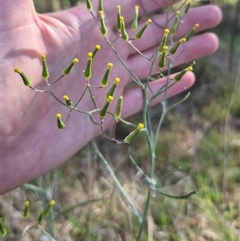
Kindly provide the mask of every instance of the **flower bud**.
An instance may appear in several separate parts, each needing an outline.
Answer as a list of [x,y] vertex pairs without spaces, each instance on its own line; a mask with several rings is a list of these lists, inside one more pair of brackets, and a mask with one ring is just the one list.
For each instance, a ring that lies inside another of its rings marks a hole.
[[199,28],[199,24],[197,22],[192,29],[193,30],[188,31],[190,32],[188,33],[183,37],[186,39],[187,42],[193,34],[196,29]]
[[117,103],[116,110],[114,116],[116,121],[121,117],[122,109],[123,100],[123,96],[120,96]]
[[100,29],[103,36],[106,36],[107,34],[107,28],[105,22],[104,12],[101,10],[100,12],[99,10],[100,20]]
[[99,0],[98,11],[104,11],[103,2],[102,0]]
[[108,66],[103,77],[102,81],[101,82],[101,86],[104,87],[108,85],[108,81],[111,69],[112,69],[113,65],[112,63],[108,63]]
[[124,142],[125,143],[131,143],[142,129],[144,128],[144,124],[140,123],[139,123],[136,129],[127,136],[125,137]]
[[78,58],[74,58],[72,62],[64,69],[63,74],[65,75],[69,74],[69,73],[75,64],[79,62]]
[[46,60],[46,55],[44,54],[41,55],[43,68],[42,71],[42,75],[43,79],[47,80],[49,77],[49,72]]
[[187,14],[190,8],[191,4],[191,2],[189,2],[184,9],[184,16],[182,17],[186,17]]
[[139,10],[139,6],[135,6],[135,11],[134,18],[132,24],[132,31],[136,31],[136,30],[138,26],[138,18]]
[[165,67],[166,63],[166,53],[168,49],[168,46],[164,45],[166,46],[163,46],[163,51],[161,55],[159,60],[158,67],[161,69]]
[[44,216],[46,216],[51,208],[55,205],[55,200],[51,200],[48,205],[46,209],[44,210],[43,215]]
[[64,123],[61,119],[61,115],[62,116],[59,112],[58,114],[56,114],[57,121],[57,125],[59,129],[64,129],[65,128],[65,124]]
[[115,80],[112,86],[108,92],[107,92],[106,96],[106,100],[107,100],[109,96],[113,96],[115,90],[120,81],[120,78],[116,77],[118,78],[115,78]]
[[109,106],[109,105],[113,100],[114,99],[113,96],[108,96],[107,100],[105,101],[105,105],[103,107],[99,112],[99,115],[102,120],[106,115],[107,111],[107,110]]
[[152,20],[150,19],[148,19],[144,26],[143,25],[142,29],[140,29],[138,33],[137,33],[135,37],[136,39],[140,39],[145,30],[150,23],[152,23]]
[[73,103],[71,99],[68,99],[70,98],[66,95],[64,95],[63,98],[65,101],[66,105],[70,107],[71,105],[72,107]]
[[90,11],[92,11],[92,5],[91,0],[86,0],[87,9]]
[[92,58],[93,60],[95,56],[98,51],[99,49],[100,51],[101,46],[100,45],[96,45],[94,51],[92,53]]
[[43,220],[44,212],[43,210],[42,210],[39,215],[38,220],[38,224],[41,224],[42,220]]
[[175,75],[174,79],[175,81],[179,81],[187,71],[191,71],[194,69],[192,68],[194,67],[190,66],[186,68],[176,75]]
[[122,16],[120,17],[121,27],[121,36],[124,41],[128,41],[129,37],[126,30],[125,26],[124,17]]
[[30,217],[29,216],[29,201],[25,201],[25,205],[24,212],[23,216],[26,218]]
[[169,51],[170,54],[174,54],[177,50],[180,45],[181,44],[186,42],[186,40],[187,39],[183,38],[179,40]]
[[2,237],[5,237],[7,233],[7,231],[3,224],[2,219],[0,216],[0,232]]
[[174,21],[172,26],[170,32],[173,38],[174,35],[175,36],[176,33],[178,28],[179,24],[180,11],[176,11],[176,13]]
[[170,32],[169,29],[165,29],[164,32],[164,34],[158,49],[158,50],[161,55],[163,51],[163,47],[167,45],[167,40],[169,32]]
[[92,52],[89,52],[88,55],[87,65],[85,70],[84,72],[84,76],[86,79],[87,80],[91,78],[91,76],[92,70],[91,72],[92,66],[92,54],[93,56]]
[[117,22],[116,27],[119,32],[121,32],[121,27],[122,29],[121,24],[121,19],[120,21],[121,13],[121,6],[119,5],[116,6],[117,10]]
[[21,69],[16,68],[15,67],[14,72],[18,73],[21,77],[23,81],[25,86],[31,86],[31,82],[29,78],[20,70]]

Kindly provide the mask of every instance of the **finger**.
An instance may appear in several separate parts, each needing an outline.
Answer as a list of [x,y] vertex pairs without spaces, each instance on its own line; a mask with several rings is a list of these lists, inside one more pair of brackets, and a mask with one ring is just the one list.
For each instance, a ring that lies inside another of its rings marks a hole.
[[3,24],[2,23],[1,31],[5,31],[24,26],[28,24],[34,23],[34,18],[35,20],[37,19],[37,15],[35,10],[34,5],[32,0],[20,0],[22,1],[16,0],[13,0],[9,1],[1,1],[0,4],[1,4],[0,8],[2,9],[0,18]]
[[[193,37],[186,43],[180,45],[178,50],[175,54],[170,56],[169,60],[173,66],[175,66],[191,61],[198,59],[205,56],[210,55],[216,51],[218,47],[218,42],[219,44],[218,38],[215,34],[209,33],[205,33],[207,34],[202,34],[198,36]],[[146,78],[148,75],[149,70],[151,66],[151,61],[147,60],[138,54],[137,54],[130,57],[128,61],[130,69],[141,79]],[[143,52],[146,56],[150,56],[156,49],[156,47]],[[156,63],[152,70],[152,75],[159,71]]]
[[[135,87],[125,91],[123,96],[124,100],[123,109],[123,118],[126,118],[141,111],[142,111],[144,105],[143,98],[143,93],[141,88],[139,87]],[[189,89],[194,83],[195,81],[195,77],[193,73],[191,72],[187,72],[179,82],[177,82],[171,87],[167,90],[166,97],[169,98]],[[157,91],[166,84],[166,80],[164,79],[160,79],[149,84],[154,94]],[[164,94],[162,93],[150,103],[151,106],[155,105],[161,102],[164,98]],[[148,97],[149,99],[152,95],[150,90],[147,92]],[[173,78],[173,76],[170,77]]]
[[[196,33],[214,27],[220,23],[222,16],[220,9],[218,7],[211,5],[206,6],[190,9],[185,19],[183,20],[183,24],[180,24],[178,31],[175,38],[180,38],[187,34],[193,27],[197,22],[200,26],[196,31]],[[154,22],[149,25],[143,35],[141,39],[132,42],[140,52],[150,48],[154,46],[158,46],[161,41],[163,34],[164,29],[159,27],[158,24],[162,26],[166,26],[166,15],[159,15],[154,17],[153,18]],[[130,48],[130,55],[137,52],[132,48]],[[145,24],[146,20],[144,20],[139,27],[139,29]],[[170,28],[172,23],[169,23],[168,27]],[[131,32],[130,27],[126,31]],[[211,14],[208,13],[211,12]]]

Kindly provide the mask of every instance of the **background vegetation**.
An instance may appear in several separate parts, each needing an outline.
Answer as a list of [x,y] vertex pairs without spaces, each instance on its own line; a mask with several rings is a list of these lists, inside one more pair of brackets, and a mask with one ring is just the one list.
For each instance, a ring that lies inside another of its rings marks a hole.
[[[191,90],[191,96],[188,100],[171,111],[165,120],[163,129],[159,138],[157,172],[159,176],[171,172],[161,180],[163,191],[173,195],[179,195],[195,190],[199,193],[183,200],[171,199],[157,194],[151,201],[151,206],[142,240],[193,241],[240,241],[240,79],[238,63],[240,52],[240,1],[214,1],[222,6],[224,18],[221,24],[214,30],[219,36],[221,42],[218,52],[212,56],[197,61],[194,69],[197,77],[197,82]],[[132,216],[124,200],[116,190],[110,178],[95,156],[91,156],[91,149],[87,146],[62,166],[52,172],[6,194],[0,200],[0,215],[8,232],[4,240],[51,240],[44,231],[36,228],[27,231],[25,235],[21,237],[22,232],[35,223],[39,212],[49,199],[53,198],[57,201],[54,210],[43,222],[44,229],[59,241],[78,240],[133,240],[138,229],[137,223]],[[123,185],[140,210],[145,199],[146,189],[140,175],[136,173],[125,153],[127,153],[126,147],[109,142],[100,136],[97,141]],[[54,1],[44,0],[34,1],[39,12],[51,11],[69,7],[74,1],[65,0]],[[133,144],[132,148],[135,154],[135,158],[144,168],[148,169],[147,151],[144,139],[140,137]],[[26,221],[23,217],[24,201],[28,199],[31,203],[31,215]],[[118,129],[118,136],[125,136],[130,131],[120,125]],[[159,118],[159,106],[155,106],[151,111],[155,118]],[[182,98],[184,94],[168,100],[173,103]],[[141,117],[137,115],[131,118],[135,123]]]

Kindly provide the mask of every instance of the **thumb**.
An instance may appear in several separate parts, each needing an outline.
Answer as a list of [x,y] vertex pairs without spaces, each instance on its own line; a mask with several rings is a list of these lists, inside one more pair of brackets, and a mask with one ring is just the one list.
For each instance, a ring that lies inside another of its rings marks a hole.
[[6,0],[0,0],[0,13],[1,31],[5,31],[24,26],[33,23],[37,18],[37,13],[36,13],[34,5],[33,0],[10,0],[12,1]]

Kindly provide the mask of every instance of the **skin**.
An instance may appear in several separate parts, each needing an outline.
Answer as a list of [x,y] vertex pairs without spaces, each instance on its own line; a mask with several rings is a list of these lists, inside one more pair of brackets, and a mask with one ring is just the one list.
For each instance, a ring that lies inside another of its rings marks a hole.
[[[102,45],[94,60],[91,84],[97,86],[105,71],[108,62],[112,62],[114,66],[111,73],[112,79],[119,77],[121,81],[116,91],[116,97],[122,95],[124,99],[123,112],[123,118],[128,117],[142,110],[143,106],[142,91],[140,87],[125,88],[132,80],[128,72],[122,67],[102,36],[96,23],[86,8],[85,4],[64,11],[48,14],[37,14],[32,0],[14,0],[8,1],[0,0],[1,14],[1,63],[1,125],[0,188],[0,193],[3,194],[22,184],[31,180],[55,168],[60,165],[95,137],[101,133],[100,128],[94,125],[87,116],[73,113],[68,121],[66,130],[58,130],[56,123],[56,113],[61,112],[63,117],[67,115],[67,110],[49,95],[37,93],[24,85],[19,75],[12,70],[18,66],[32,81],[32,86],[41,89],[46,89],[46,83],[41,77],[42,66],[40,57],[42,53],[46,54],[50,73],[49,82],[56,80],[61,74],[64,68],[76,57],[80,60],[70,74],[53,86],[54,93],[60,98],[65,94],[69,95],[73,102],[77,100],[85,87],[86,82],[82,72],[85,68],[88,52],[93,50],[96,44]],[[175,65],[206,56],[215,52],[218,46],[218,39],[214,34],[204,33],[190,39],[187,43],[182,45],[178,53],[179,57]],[[190,30],[196,22],[201,26],[197,31],[206,30],[217,25],[221,20],[221,11],[215,6],[205,6],[191,10],[181,26],[176,37],[180,38]],[[146,77],[149,69],[149,62],[142,58],[125,41],[117,41],[115,47],[127,65],[140,79]],[[157,48],[162,37],[163,30],[153,23],[148,26],[142,38],[135,44],[140,51],[149,56]],[[104,0],[109,39],[113,40],[118,35],[115,29],[117,0]],[[195,78],[193,72],[189,72],[167,92],[168,97],[173,96],[189,88],[194,84]],[[132,17],[132,13],[135,5],[141,5],[139,0],[127,0],[121,2],[122,12],[127,26]],[[159,6],[166,7],[168,0],[149,1],[145,8],[148,13]],[[106,89],[92,90],[99,106],[104,106]],[[87,97],[82,100],[79,109],[91,110],[92,106],[91,100]],[[152,91],[157,90],[166,82],[163,78],[151,83]],[[164,15],[156,15],[152,19],[163,26],[166,19]],[[105,130],[113,125],[112,118],[105,118],[104,125]],[[158,97],[153,104],[159,102],[162,97]],[[143,13],[140,6],[140,16]],[[152,72],[158,72],[156,67]],[[146,20],[140,23],[141,27]],[[130,32],[130,27],[126,28]]]

